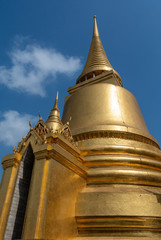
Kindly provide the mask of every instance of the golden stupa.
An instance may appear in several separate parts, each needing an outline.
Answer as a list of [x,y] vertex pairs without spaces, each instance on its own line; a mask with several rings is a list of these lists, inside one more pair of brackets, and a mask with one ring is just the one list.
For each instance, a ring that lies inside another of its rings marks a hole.
[[83,240],[134,239],[161,239],[161,151],[157,141],[149,133],[135,97],[127,90],[122,87],[122,81],[120,76],[113,68],[107,58],[99,36],[96,20],[94,16],[94,28],[92,41],[87,61],[82,73],[78,78],[76,85],[68,89],[69,94],[65,100],[63,115],[61,121],[58,106],[58,93],[53,108],[46,122],[40,117],[35,127],[30,126],[30,131],[22,140],[12,154],[7,155],[3,158],[2,163],[4,170],[0,190],[0,239],[9,240],[13,239],[34,240]]

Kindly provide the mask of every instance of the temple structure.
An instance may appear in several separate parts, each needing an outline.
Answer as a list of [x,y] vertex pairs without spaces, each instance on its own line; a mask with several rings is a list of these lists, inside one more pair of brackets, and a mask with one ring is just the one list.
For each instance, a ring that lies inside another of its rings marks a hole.
[[69,94],[65,100],[63,115],[61,120],[58,105],[58,94],[55,100],[55,104],[46,122],[39,115],[39,120],[35,127],[30,126],[29,132],[18,145],[14,152],[4,157],[2,163],[4,171],[0,189],[0,239],[8,240],[15,239],[31,240],[35,239],[52,240],[72,240],[141,239],[161,239],[161,151],[157,141],[149,133],[135,97],[127,90],[123,88],[121,77],[113,68],[107,58],[98,33],[96,18],[94,16],[94,28],[92,41],[86,64],[75,85],[68,89]]

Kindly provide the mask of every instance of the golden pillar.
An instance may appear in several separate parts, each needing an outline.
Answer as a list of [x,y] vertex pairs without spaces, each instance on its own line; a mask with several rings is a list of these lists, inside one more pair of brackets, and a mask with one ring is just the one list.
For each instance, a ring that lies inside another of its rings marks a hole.
[[1,193],[0,196],[0,239],[3,239],[7,223],[8,218],[14,190],[16,182],[16,178],[20,161],[22,156],[18,153],[14,153],[5,156],[2,161],[3,168],[4,170],[1,182],[0,193]]

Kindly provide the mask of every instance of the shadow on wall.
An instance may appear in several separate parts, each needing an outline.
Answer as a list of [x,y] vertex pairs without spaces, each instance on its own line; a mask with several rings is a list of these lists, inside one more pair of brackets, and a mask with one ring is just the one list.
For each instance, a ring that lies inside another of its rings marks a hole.
[[25,215],[26,208],[29,190],[31,179],[33,167],[34,159],[34,155],[31,147],[30,144],[24,155],[20,164],[15,188],[12,202],[9,216],[5,235],[4,240],[10,240],[21,239],[22,232]]

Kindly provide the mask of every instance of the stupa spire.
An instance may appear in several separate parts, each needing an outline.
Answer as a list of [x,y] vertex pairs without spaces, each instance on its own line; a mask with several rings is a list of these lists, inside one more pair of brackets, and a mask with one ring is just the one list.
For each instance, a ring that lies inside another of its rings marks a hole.
[[60,129],[63,124],[62,124],[60,116],[60,112],[58,106],[58,90],[57,93],[54,106],[51,111],[49,116],[46,122],[49,128],[53,130],[51,131],[55,131],[59,129]]
[[94,16],[94,20],[93,35],[91,45],[89,51],[87,60],[84,68],[80,76],[78,77],[77,82],[78,83],[82,82],[98,75],[104,72],[111,71],[112,69],[114,73],[119,80],[120,83],[121,81],[121,79],[118,73],[115,71],[107,58],[106,54],[103,47],[102,43],[100,39],[97,25],[96,16]]

